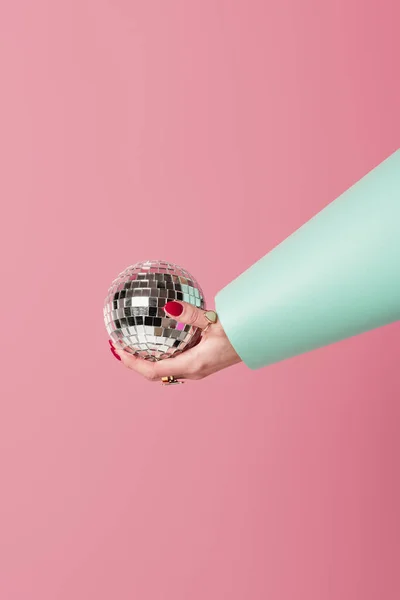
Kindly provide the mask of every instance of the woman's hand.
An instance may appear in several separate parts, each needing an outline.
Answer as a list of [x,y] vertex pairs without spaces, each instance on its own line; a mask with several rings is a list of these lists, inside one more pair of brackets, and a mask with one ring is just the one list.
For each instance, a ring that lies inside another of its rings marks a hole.
[[[240,358],[229,341],[219,320],[208,328],[197,345],[177,356],[162,360],[158,362],[151,362],[142,358],[128,353],[112,346],[113,354],[120,358],[124,365],[142,375],[150,381],[159,381],[163,377],[172,376],[178,379],[189,379],[196,380],[201,379],[218,371],[241,362]],[[182,323],[192,325],[204,329],[209,323],[205,316],[205,311],[185,302],[174,302],[169,302],[165,309],[168,315]]]

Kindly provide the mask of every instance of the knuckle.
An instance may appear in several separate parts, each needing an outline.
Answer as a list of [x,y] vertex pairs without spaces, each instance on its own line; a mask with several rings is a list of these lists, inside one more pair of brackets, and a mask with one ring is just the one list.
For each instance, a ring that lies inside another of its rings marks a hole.
[[189,307],[187,309],[187,323],[190,325],[195,325],[198,319],[198,314],[195,306],[189,305]]
[[198,372],[193,375],[192,379],[196,380],[200,380],[204,378],[205,376],[203,372]]
[[146,376],[147,380],[153,382],[157,381],[158,379],[158,378],[157,374],[153,372],[154,373],[147,373]]
[[195,306],[191,304],[187,303],[184,313],[182,315],[186,323],[192,326],[200,326],[202,323],[203,313],[200,309]]
[[205,376],[206,366],[204,362],[199,360],[194,363],[191,366],[188,371],[188,376],[189,374],[190,378],[196,380],[201,379]]

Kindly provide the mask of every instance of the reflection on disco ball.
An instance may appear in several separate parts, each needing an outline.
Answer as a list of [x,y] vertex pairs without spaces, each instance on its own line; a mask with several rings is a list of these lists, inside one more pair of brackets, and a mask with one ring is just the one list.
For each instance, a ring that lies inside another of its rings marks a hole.
[[181,300],[203,309],[205,305],[203,293],[199,285],[189,272],[178,266],[164,261],[155,260],[140,262],[125,269],[110,285],[104,307],[104,320],[109,335],[115,346],[151,361],[157,361],[177,355],[198,343],[201,333],[199,328],[183,324],[165,314],[164,306],[168,301]]

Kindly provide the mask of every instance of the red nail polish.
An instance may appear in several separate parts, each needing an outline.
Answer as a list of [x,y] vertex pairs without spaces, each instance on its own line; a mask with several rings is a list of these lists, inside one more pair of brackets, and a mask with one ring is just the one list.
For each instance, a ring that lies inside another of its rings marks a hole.
[[115,352],[113,348],[110,348],[111,351],[113,355],[117,360],[121,361],[121,357]]
[[166,303],[164,308],[167,312],[173,316],[178,316],[182,314],[184,306],[178,302],[173,301],[169,301],[171,302]]
[[108,341],[111,347],[114,348],[115,348],[113,342],[109,339]]

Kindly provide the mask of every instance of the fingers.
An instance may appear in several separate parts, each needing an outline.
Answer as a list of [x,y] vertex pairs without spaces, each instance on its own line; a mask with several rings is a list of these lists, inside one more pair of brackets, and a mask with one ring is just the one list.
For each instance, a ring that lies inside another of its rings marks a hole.
[[125,366],[138,373],[150,381],[157,381],[166,376],[173,376],[178,379],[181,378],[191,378],[196,372],[198,365],[196,348],[189,350],[182,354],[175,357],[158,362],[151,362],[140,357],[132,355],[116,347],[115,351],[118,355]]
[[205,316],[205,311],[189,303],[181,301],[171,301],[166,304],[164,308],[165,312],[172,317],[182,323],[190,325],[204,329],[209,323]]
[[134,356],[128,353],[123,350],[116,348],[115,352],[119,355],[122,362],[126,367],[135,371],[147,379],[151,381],[156,380],[157,376],[154,367],[156,363],[152,363],[137,356]]

